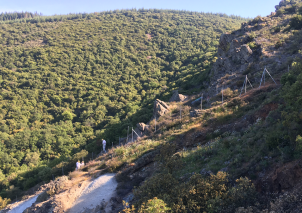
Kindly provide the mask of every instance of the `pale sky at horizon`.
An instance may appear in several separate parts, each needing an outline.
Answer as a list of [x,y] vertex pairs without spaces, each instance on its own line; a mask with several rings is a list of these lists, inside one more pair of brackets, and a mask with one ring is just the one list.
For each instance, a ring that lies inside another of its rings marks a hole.
[[258,16],[256,15],[266,16],[275,11],[275,5],[279,4],[280,0],[255,0],[251,1],[233,0],[186,0],[188,1],[180,0],[155,0],[151,1],[133,0],[97,0],[54,0],[50,1],[40,0],[0,0],[0,12],[26,11],[31,12],[40,12],[44,15],[64,14],[75,13],[85,13],[98,12],[119,9],[129,9],[134,8],[138,9],[143,8],[148,9],[152,8],[161,9],[169,9],[184,10],[202,12],[225,13],[228,15],[235,15],[252,18]]

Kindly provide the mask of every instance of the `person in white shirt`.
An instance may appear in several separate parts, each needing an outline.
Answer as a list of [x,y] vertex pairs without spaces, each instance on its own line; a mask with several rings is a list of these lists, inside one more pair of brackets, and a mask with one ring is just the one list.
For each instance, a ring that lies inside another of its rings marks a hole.
[[103,139],[102,138],[103,150],[105,152],[106,152],[105,147],[106,149],[106,141]]
[[80,161],[77,161],[76,164],[76,170],[77,172],[80,168]]

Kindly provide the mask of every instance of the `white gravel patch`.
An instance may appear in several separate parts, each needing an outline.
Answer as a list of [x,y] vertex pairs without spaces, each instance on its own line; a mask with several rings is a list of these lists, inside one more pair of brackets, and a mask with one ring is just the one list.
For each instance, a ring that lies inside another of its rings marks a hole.
[[106,174],[101,176],[89,184],[83,191],[79,197],[74,203],[72,208],[67,212],[70,213],[80,213],[84,211],[86,209],[92,209],[104,202],[106,203],[109,202],[111,197],[114,196],[115,190],[117,186],[117,183],[115,179],[115,174]]
[[21,213],[26,209],[30,207],[31,207],[32,204],[36,202],[36,200],[39,195],[39,194],[33,197],[28,199],[29,200],[21,201],[23,202],[16,204],[18,205],[12,208],[12,209],[7,212],[10,213]]

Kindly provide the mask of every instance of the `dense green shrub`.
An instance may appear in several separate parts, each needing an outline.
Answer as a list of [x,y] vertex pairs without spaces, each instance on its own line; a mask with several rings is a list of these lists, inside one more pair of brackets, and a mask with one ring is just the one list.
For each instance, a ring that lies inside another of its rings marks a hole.
[[297,15],[293,17],[290,22],[290,26],[295,29],[298,30],[300,30],[302,27],[302,15]]
[[134,192],[135,196],[138,200],[137,205],[139,206],[149,200],[156,196],[157,198],[161,199],[171,208],[173,212],[235,212],[236,207],[243,206],[252,205],[255,201],[257,194],[253,184],[246,178],[241,178],[235,181],[237,184],[233,187],[228,182],[227,174],[223,172],[218,172],[217,175],[212,175],[209,177],[205,178],[198,174],[193,175],[187,183],[180,183],[171,176],[171,174],[159,174],[151,178]]
[[282,140],[280,134],[277,132],[272,132],[267,135],[266,136],[265,140],[267,145],[269,148],[270,149],[274,149],[281,144]]

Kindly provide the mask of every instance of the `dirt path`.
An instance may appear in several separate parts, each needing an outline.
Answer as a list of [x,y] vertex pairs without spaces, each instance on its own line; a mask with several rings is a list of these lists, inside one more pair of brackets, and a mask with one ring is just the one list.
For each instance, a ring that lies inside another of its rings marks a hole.
[[84,211],[86,209],[92,209],[101,204],[102,203],[109,203],[110,199],[110,198],[114,196],[116,187],[117,187],[117,183],[115,179],[115,174],[106,174],[101,176],[89,184],[83,191],[79,197],[74,203],[72,207],[66,212],[71,213],[80,213]]
[[10,213],[20,213],[22,212],[29,207],[34,203],[35,203],[37,198],[40,195],[35,195],[37,196],[32,197],[27,200],[24,201],[20,203],[16,203],[17,205],[7,212]]

